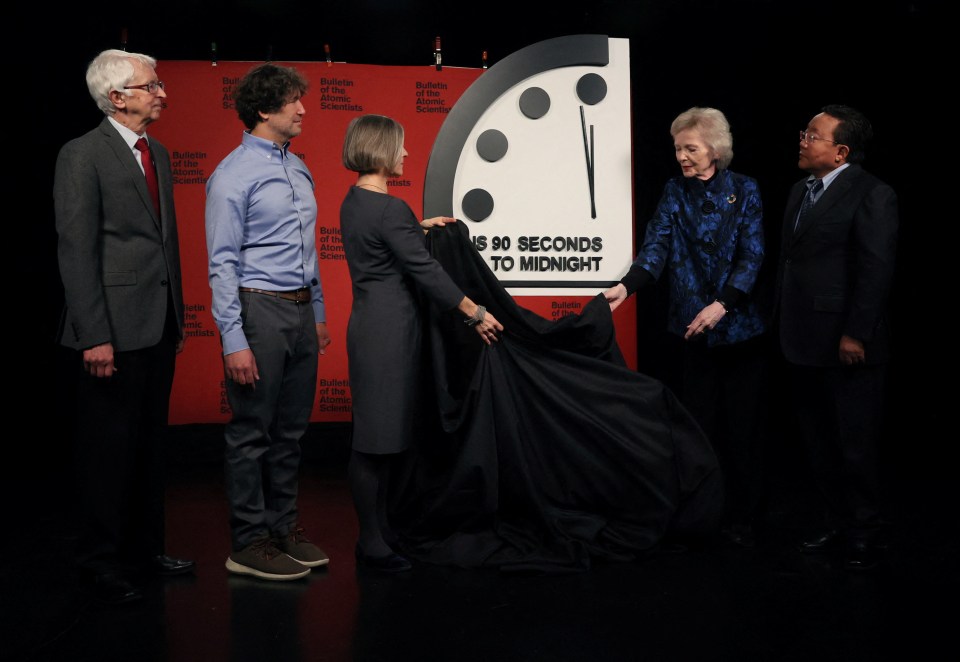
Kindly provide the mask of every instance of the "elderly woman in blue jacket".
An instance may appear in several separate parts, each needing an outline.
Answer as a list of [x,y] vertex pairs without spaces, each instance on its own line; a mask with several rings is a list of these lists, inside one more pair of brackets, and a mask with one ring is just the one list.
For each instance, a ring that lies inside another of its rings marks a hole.
[[603,293],[613,311],[632,293],[660,279],[666,273],[669,279],[668,332],[685,339],[682,400],[712,440],[725,478],[726,496],[724,535],[736,544],[750,547],[754,544],[753,524],[760,497],[759,453],[764,365],[760,339],[766,327],[756,302],[750,297],[764,256],[761,200],[756,180],[727,170],[733,155],[729,123],[719,109],[694,107],[680,114],[671,125],[675,154],[683,175],[668,181],[655,214],[648,224],[640,253],[620,283]]

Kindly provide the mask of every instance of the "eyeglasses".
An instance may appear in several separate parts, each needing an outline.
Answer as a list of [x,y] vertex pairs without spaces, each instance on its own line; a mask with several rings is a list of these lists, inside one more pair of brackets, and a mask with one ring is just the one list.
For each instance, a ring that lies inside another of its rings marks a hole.
[[800,140],[807,143],[812,144],[817,141],[823,141],[831,143],[836,145],[841,144],[836,141],[828,139],[823,138],[810,133],[810,132],[803,130],[802,129],[799,133]]
[[146,84],[124,86],[123,89],[139,89],[147,91],[150,94],[156,94],[158,90],[162,90],[166,87],[162,81],[154,81]]

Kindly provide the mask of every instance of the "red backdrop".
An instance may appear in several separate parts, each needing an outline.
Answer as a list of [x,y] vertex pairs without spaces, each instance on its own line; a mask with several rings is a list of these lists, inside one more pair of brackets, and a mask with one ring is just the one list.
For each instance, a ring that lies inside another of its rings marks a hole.
[[[356,65],[311,62],[286,64],[295,67],[310,80],[302,135],[292,143],[292,149],[305,161],[314,176],[318,206],[317,242],[331,344],[319,364],[318,391],[312,421],[350,421],[350,397],[344,337],[352,299],[350,281],[338,234],[340,202],[356,175],[343,168],[339,158],[347,123],[358,114],[373,113],[391,116],[404,125],[408,155],[404,177],[391,183],[391,193],[405,200],[418,215],[422,210],[423,178],[433,142],[449,108],[484,70],[480,69]],[[171,424],[224,422],[230,416],[223,383],[219,335],[211,314],[204,226],[205,182],[219,162],[239,144],[243,127],[232,106],[233,88],[254,63],[232,62],[162,61],[157,68],[168,94],[161,120],[149,129],[170,151],[173,169],[186,307],[187,343],[178,360],[170,413]],[[632,297],[615,314],[619,343],[630,366],[636,367],[635,305]],[[595,293],[579,297],[517,297],[519,304],[549,319],[577,310],[558,307],[559,303],[585,304]],[[421,105],[418,93],[428,83],[440,84],[442,105]]]

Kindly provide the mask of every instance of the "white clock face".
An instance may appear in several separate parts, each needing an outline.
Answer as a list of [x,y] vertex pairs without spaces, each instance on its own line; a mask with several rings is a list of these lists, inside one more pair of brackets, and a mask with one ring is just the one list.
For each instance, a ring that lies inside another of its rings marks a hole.
[[[513,295],[590,294],[619,280],[633,260],[632,150],[630,99],[629,49],[627,40],[588,35],[545,41],[513,54],[487,71],[459,100],[439,133],[426,175],[424,216],[449,213],[466,222],[479,252]],[[501,65],[506,65],[507,73],[489,81]],[[483,95],[470,93],[485,83]],[[452,170],[452,175],[438,171],[444,166]],[[462,103],[469,107],[456,115]]]

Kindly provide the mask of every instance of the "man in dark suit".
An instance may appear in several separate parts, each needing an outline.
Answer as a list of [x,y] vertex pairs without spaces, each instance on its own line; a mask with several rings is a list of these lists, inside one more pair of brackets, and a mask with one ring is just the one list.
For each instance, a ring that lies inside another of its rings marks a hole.
[[148,125],[159,118],[166,93],[157,77],[153,57],[110,49],[97,56],[88,66],[86,80],[91,95],[106,116],[97,128],[67,143],[60,151],[56,166],[54,190],[59,263],[66,302],[58,342],[77,351],[81,371],[77,399],[77,476],[82,514],[76,553],[77,567],[99,597],[109,602],[125,602],[142,597],[131,570],[147,570],[163,574],[191,572],[195,563],[165,556],[161,434],[166,425],[176,354],[183,348],[183,306],[178,242],[169,155],[164,147],[144,133]]
[[845,563],[848,568],[869,568],[879,561],[880,495],[877,454],[881,428],[885,367],[890,354],[890,332],[886,306],[894,269],[898,223],[897,200],[893,189],[860,167],[873,132],[870,123],[859,111],[846,106],[830,105],[812,119],[800,136],[799,167],[810,175],[793,187],[786,207],[777,284],[777,317],[781,350],[788,364],[798,423],[818,485],[827,501],[826,528],[800,544],[804,553],[822,553],[845,541]]

